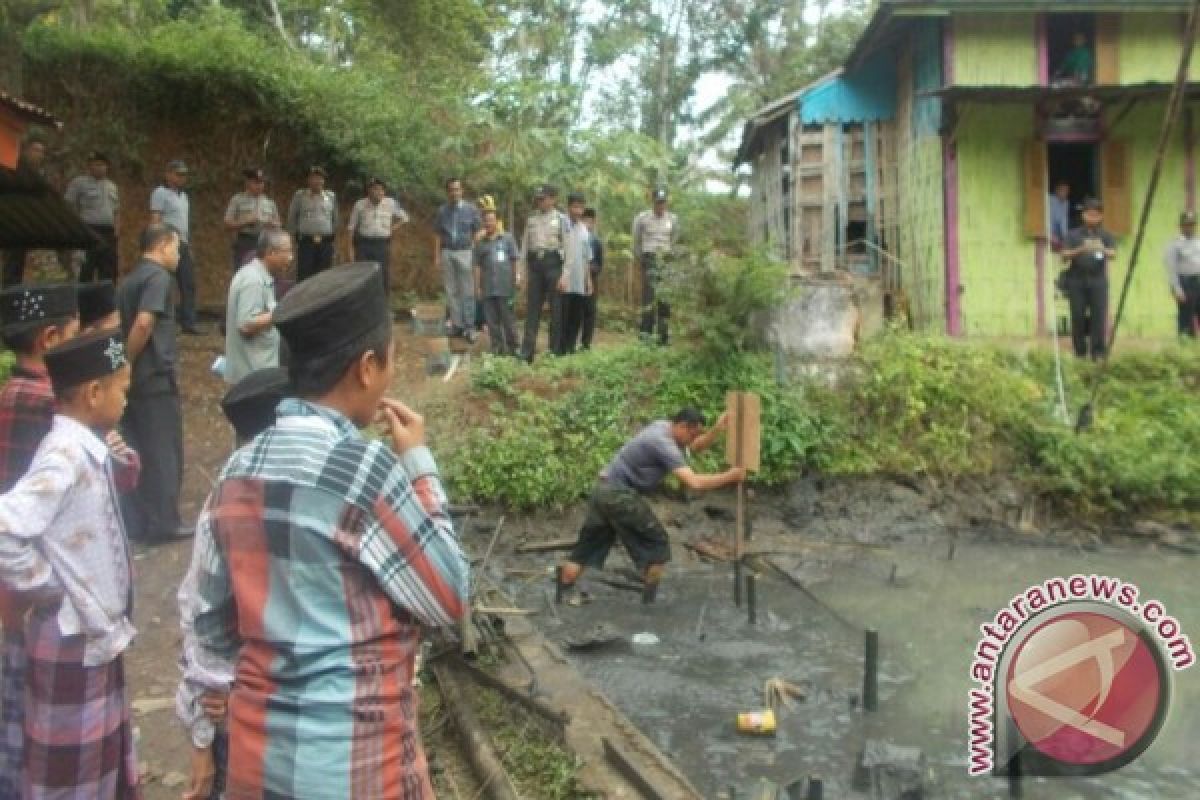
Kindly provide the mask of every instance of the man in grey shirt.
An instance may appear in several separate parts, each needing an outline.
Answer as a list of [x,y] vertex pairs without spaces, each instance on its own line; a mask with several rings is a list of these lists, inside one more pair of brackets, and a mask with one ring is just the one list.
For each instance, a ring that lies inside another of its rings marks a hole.
[[[559,595],[571,590],[586,567],[602,568],[613,543],[619,540],[642,576],[645,588],[644,601],[653,601],[666,564],[671,559],[667,533],[642,496],[658,488],[670,473],[688,488],[697,491],[717,489],[740,482],[745,478],[745,469],[737,466],[716,474],[696,474],[686,462],[685,449],[698,452],[707,448],[727,426],[727,414],[722,414],[712,428],[704,430],[705,416],[694,408],[683,408],[670,419],[653,422],[628,441],[609,465],[601,472],[600,479],[589,499],[585,520],[573,549],[558,572]],[[586,599],[586,595],[576,595],[579,601]]]
[[277,229],[269,229],[260,234],[255,257],[238,270],[230,286],[226,308],[226,357],[225,380],[234,385],[251,372],[280,365],[279,334],[272,323],[275,304],[275,279],[287,273],[293,258],[293,247],[291,238],[287,232]]
[[563,332],[559,339],[558,355],[574,354],[586,311],[588,298],[594,292],[590,267],[591,253],[590,233],[583,221],[583,213],[586,206],[586,199],[582,193],[570,193],[568,197],[568,210],[569,224],[564,239],[564,266],[557,288],[562,297],[563,309]]
[[199,334],[196,317],[195,281],[193,260],[190,248],[190,205],[188,196],[184,191],[190,171],[184,161],[176,159],[168,163],[164,175],[164,185],[155,188],[150,197],[150,224],[163,224],[175,230],[179,237],[179,264],[174,274],[180,293],[179,317],[183,333],[192,335]]
[[1177,325],[1179,335],[1195,338],[1200,327],[1200,238],[1196,238],[1197,217],[1196,212],[1189,210],[1182,214],[1180,220],[1181,235],[1170,244],[1165,255],[1165,263],[1169,287],[1178,307]]
[[80,271],[79,280],[85,283],[95,280],[107,280],[116,283],[118,246],[117,231],[119,223],[119,194],[116,184],[108,178],[109,160],[105,153],[93,152],[88,157],[86,174],[79,175],[72,179],[64,194],[65,200],[79,215],[82,220],[97,237],[98,243],[87,251]]

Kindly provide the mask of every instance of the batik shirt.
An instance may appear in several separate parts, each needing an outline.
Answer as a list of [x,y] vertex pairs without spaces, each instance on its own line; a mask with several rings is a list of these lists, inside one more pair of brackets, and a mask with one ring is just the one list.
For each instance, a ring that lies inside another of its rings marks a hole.
[[[0,391],[0,492],[7,492],[27,471],[42,440],[51,428],[55,409],[55,399],[51,382],[45,369],[29,369],[19,365],[12,369],[11,376]],[[21,619],[25,606],[17,601],[8,588],[0,582],[0,620],[6,630],[19,632],[22,627]]]
[[228,707],[229,735],[238,745],[230,753],[228,793],[232,798],[304,796],[308,800],[342,800],[349,797],[411,800],[433,798],[427,766],[416,729],[416,700],[411,683],[420,625],[445,626],[460,620],[466,607],[469,569],[446,512],[446,500],[433,459],[424,446],[398,456],[381,441],[367,441],[348,419],[333,410],[295,398],[280,403],[277,423],[235,454],[224,469],[198,523],[193,564],[194,602],[184,598],[184,615],[192,614],[194,676],[234,674]]
[[122,653],[136,634],[130,618],[132,582],[128,545],[117,504],[116,491],[136,484],[137,458],[115,464],[106,445],[93,431],[70,417],[58,415],[36,454],[28,472],[9,491],[0,496],[0,579],[18,591],[47,598],[62,594],[56,618],[63,636],[84,635],[83,665],[90,667],[109,663]]

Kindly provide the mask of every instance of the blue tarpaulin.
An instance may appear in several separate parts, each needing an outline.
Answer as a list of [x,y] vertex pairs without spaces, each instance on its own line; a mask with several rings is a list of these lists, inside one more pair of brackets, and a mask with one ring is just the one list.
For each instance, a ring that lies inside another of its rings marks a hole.
[[860,123],[891,120],[895,116],[897,90],[894,61],[890,52],[885,50],[877,54],[849,73],[843,72],[818,83],[798,96],[797,101],[802,124]]

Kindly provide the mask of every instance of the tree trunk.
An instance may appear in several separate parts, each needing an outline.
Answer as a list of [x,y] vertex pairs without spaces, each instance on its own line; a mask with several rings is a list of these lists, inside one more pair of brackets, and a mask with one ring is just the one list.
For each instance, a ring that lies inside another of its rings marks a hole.
[[279,5],[277,0],[266,0],[269,13],[273,25],[288,48],[293,49],[295,48],[287,31]]

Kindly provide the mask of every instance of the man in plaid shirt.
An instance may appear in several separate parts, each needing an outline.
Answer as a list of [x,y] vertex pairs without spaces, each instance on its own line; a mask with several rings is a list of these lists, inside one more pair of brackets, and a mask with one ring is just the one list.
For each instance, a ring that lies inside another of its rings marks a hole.
[[[378,264],[370,263],[324,271],[294,288],[277,307],[274,320],[291,352],[289,371],[294,395],[279,403],[276,423],[235,453],[222,472],[198,523],[192,564],[185,582],[194,581],[194,595],[182,602],[185,631],[190,617],[195,639],[193,674],[233,675],[227,722],[230,747],[226,794],[238,800],[304,796],[305,800],[432,800],[434,796],[416,725],[418,708],[411,681],[422,626],[452,626],[466,613],[469,568],[449,518],[436,464],[424,443],[424,420],[401,403],[384,397],[394,378],[392,323]],[[359,429],[381,421],[385,436],[368,440]]]
[[[8,492],[27,471],[42,440],[51,429],[55,408],[54,392],[43,358],[45,351],[74,337],[79,327],[75,287],[70,285],[18,286],[0,291],[0,334],[6,348],[17,356],[9,379],[0,390],[0,492]],[[25,604],[4,585],[0,583],[0,623],[3,627],[3,639],[0,643],[0,784],[0,798],[20,797],[24,734],[24,703],[26,667],[24,628]]]

